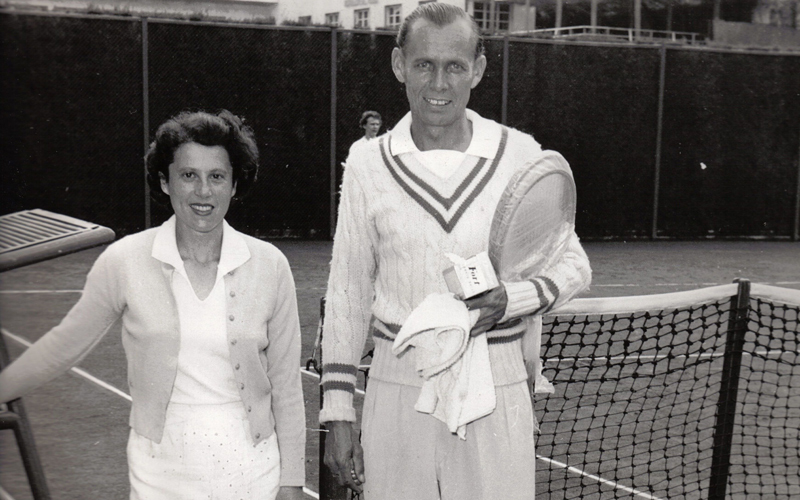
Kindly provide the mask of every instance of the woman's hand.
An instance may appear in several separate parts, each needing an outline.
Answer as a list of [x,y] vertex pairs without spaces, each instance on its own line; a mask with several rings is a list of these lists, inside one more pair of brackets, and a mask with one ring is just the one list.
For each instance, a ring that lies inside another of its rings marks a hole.
[[281,486],[275,500],[305,500],[305,496],[302,487],[297,487]]
[[502,284],[484,293],[466,300],[465,302],[469,310],[481,309],[479,318],[471,331],[471,336],[476,336],[487,331],[496,325],[499,321],[505,315],[508,299],[504,285]]
[[325,451],[324,462],[341,486],[346,486],[359,494],[363,491],[362,485],[365,480],[364,470],[363,451],[357,435],[352,423],[345,421],[334,421],[325,423],[328,431],[325,443]]

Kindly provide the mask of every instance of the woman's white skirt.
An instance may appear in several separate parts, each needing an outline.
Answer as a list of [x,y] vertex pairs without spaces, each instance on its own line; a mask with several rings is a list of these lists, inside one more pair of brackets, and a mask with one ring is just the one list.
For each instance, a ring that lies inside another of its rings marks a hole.
[[205,499],[224,500],[275,499],[279,488],[280,474],[280,457],[275,433],[255,446],[251,440],[247,415],[241,402],[220,405],[187,405],[170,403],[167,411],[164,434],[161,443],[156,443],[131,430],[127,448],[131,489],[130,500],[188,500]]

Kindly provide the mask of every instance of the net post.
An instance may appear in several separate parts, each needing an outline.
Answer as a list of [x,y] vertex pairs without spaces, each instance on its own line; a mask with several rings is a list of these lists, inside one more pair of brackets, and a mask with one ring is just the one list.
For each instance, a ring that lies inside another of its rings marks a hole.
[[[328,432],[324,424],[321,424],[319,435],[319,498],[326,500],[347,500],[348,487],[340,486],[324,462],[326,436]],[[320,298],[320,326],[324,320],[325,302],[325,297]],[[320,329],[320,337],[319,356],[320,360],[319,369],[323,371],[323,353],[321,345],[321,337],[324,332]],[[320,386],[320,410],[323,405],[324,391],[321,383]]]
[[[149,138],[150,118],[149,113],[150,109],[149,96],[149,42],[148,21],[148,17],[142,17],[141,22],[142,50],[142,114],[143,126],[144,148],[144,157],[147,154],[150,142]],[[146,161],[144,166],[145,214],[145,229],[149,229],[152,226],[151,213],[150,188],[147,179]]]
[[334,238],[336,226],[336,195],[337,191],[336,176],[336,160],[337,140],[336,136],[337,114],[337,92],[338,50],[337,43],[338,31],[335,26],[331,28],[330,77],[330,88],[331,92],[330,111],[330,153],[329,176],[330,182],[329,205],[330,216],[329,225],[329,236],[331,240]]
[[661,161],[662,149],[664,105],[665,80],[666,66],[666,45],[662,43],[659,49],[659,58],[660,56],[659,71],[658,104],[656,131],[656,147],[654,165],[654,170],[653,205],[651,231],[651,239],[655,241],[658,237],[658,214],[660,190]]
[[738,283],[738,291],[736,296],[732,298],[732,307],[728,323],[719,399],[717,407],[714,435],[711,474],[708,500],[725,500],[730,466],[730,458],[736,412],[737,398],[743,349],[748,319],[750,295],[750,280],[740,279]]
[[508,91],[509,67],[509,38],[507,34],[503,37],[503,54],[502,77],[501,111],[501,123],[507,126]]
[[800,241],[800,145],[798,146],[797,169],[797,178],[795,194],[794,221],[792,233],[792,241]]

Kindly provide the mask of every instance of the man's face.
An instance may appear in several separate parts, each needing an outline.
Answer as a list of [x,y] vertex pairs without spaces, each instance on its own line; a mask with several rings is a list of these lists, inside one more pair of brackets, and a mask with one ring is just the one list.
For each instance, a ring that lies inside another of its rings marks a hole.
[[448,25],[439,27],[425,19],[418,19],[412,24],[404,49],[395,48],[392,57],[393,69],[398,80],[405,83],[413,121],[417,125],[446,128],[464,117],[471,91],[481,80],[486,64],[485,56],[474,57],[475,41],[469,22],[461,18]]
[[381,125],[381,120],[373,117],[369,117],[364,127],[365,131],[365,136],[370,139],[376,137],[380,129]]

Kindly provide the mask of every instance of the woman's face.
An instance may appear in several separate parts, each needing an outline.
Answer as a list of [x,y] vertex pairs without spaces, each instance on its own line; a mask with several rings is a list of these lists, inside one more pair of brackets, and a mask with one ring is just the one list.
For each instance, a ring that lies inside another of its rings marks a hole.
[[161,178],[161,189],[170,197],[170,201],[177,218],[178,230],[190,230],[200,233],[206,233],[222,229],[222,222],[229,208],[231,199],[237,190],[233,180],[233,171],[226,148],[219,146],[206,146],[191,142],[180,145],[175,151],[173,161],[169,168],[169,179]]

